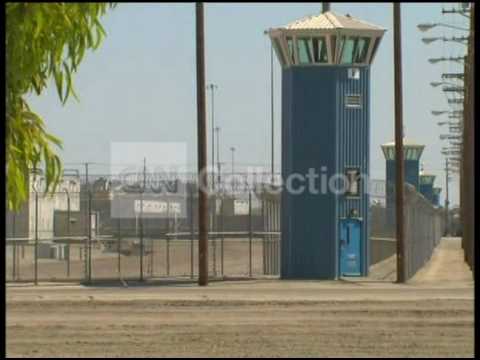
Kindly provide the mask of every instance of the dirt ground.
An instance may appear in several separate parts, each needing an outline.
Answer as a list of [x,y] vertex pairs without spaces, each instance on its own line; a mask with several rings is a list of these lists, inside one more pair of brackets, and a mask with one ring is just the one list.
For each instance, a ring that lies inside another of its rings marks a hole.
[[[333,281],[284,281],[269,279],[211,282],[208,287],[200,287],[188,282],[164,282],[154,286],[141,286],[130,283],[128,287],[87,287],[53,284],[36,287],[28,285],[12,285],[7,287],[7,357],[35,356],[40,357],[193,357],[291,357],[295,356],[318,357],[358,356],[385,357],[423,356],[432,357],[473,357],[474,320],[473,315],[473,283],[471,274],[463,262],[459,238],[442,240],[429,263],[408,284],[400,285],[374,278]],[[376,269],[386,274],[390,274],[390,269]],[[385,261],[384,267],[391,266],[391,262]]]

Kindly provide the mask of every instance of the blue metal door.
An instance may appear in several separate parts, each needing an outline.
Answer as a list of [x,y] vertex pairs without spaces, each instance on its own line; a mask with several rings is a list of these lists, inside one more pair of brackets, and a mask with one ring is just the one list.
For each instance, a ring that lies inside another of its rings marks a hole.
[[361,227],[362,223],[360,219],[350,218],[340,220],[340,276],[359,276],[361,273],[361,253],[360,255]]

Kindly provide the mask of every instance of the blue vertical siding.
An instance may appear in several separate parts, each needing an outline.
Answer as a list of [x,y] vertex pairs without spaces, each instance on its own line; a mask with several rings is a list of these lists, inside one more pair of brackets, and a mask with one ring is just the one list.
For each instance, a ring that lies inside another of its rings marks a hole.
[[[284,69],[282,76],[282,176],[285,182],[289,175],[294,173],[307,174],[309,168],[314,168],[316,172],[329,178],[336,174],[344,174],[347,166],[359,167],[361,174],[369,175],[369,67],[360,67],[360,80],[348,79],[348,66],[303,66]],[[339,245],[338,234],[339,218],[347,216],[353,208],[363,220],[361,252],[362,262],[362,275],[368,275],[369,259],[369,242],[368,238],[369,208],[367,189],[363,185],[359,198],[348,198],[343,195],[337,195],[329,191],[325,194],[291,194],[286,191],[282,192],[281,278],[302,278],[335,279],[339,273]],[[361,95],[362,101],[360,108],[346,108],[345,99],[346,95]],[[317,179],[317,188],[320,188],[320,179]],[[322,171],[322,167],[326,167],[326,171]]]
[[[339,174],[345,174],[346,167],[358,167],[367,180],[369,177],[369,119],[370,99],[369,88],[370,74],[369,67],[362,67],[358,68],[360,72],[360,79],[348,79],[348,67],[337,67],[338,88],[337,101],[337,133],[339,138],[337,151],[339,155],[337,161],[337,166]],[[338,205],[339,217],[348,217],[351,210],[356,210],[360,218],[362,218],[361,269],[362,275],[367,275],[369,266],[369,211],[368,189],[363,182],[360,196],[354,198],[343,195],[338,195]],[[346,95],[361,95],[361,108],[346,108]]]

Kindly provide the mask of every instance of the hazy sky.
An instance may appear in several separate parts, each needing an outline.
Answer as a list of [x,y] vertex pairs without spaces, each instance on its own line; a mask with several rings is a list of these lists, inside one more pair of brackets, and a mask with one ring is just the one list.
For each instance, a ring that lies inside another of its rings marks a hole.
[[[161,141],[186,142],[190,167],[196,167],[195,4],[154,4],[120,4],[102,19],[108,36],[96,52],[87,54],[75,78],[75,87],[81,102],[73,100],[62,107],[52,86],[39,98],[32,98],[32,108],[46,119],[49,130],[64,139],[64,149],[61,153],[67,168],[75,167],[71,163],[92,161],[106,164],[110,162],[110,146],[112,142],[154,142]],[[218,84],[215,96],[215,123],[221,127],[220,138],[221,161],[227,161],[226,170],[230,169],[230,146],[236,147],[235,158],[236,168],[250,164],[270,166],[270,43],[262,31],[321,11],[321,3],[296,4],[205,4],[207,82]],[[464,53],[462,45],[438,42],[428,45],[421,43],[424,34],[418,31],[416,25],[423,22],[446,22],[460,25],[466,22],[460,15],[442,15],[441,8],[451,8],[453,3],[434,3],[416,4],[402,4],[404,115],[407,138],[426,145],[422,160],[426,170],[437,175],[435,185],[445,188],[444,159],[440,152],[447,143],[439,141],[439,134],[446,133],[436,123],[440,118],[431,117],[430,111],[448,109],[445,94],[429,86],[430,81],[439,81],[442,72],[462,72],[461,66],[450,63],[428,64],[428,57],[457,56]],[[393,38],[392,5],[388,3],[332,3],[332,11],[350,14],[388,29],[372,66],[371,77],[371,178],[385,178],[385,161],[379,145],[393,139]],[[281,79],[280,66],[275,58],[275,135],[276,169],[280,170],[280,91]],[[458,180],[455,176],[450,188],[452,204],[458,203]],[[453,36],[452,30],[440,28],[429,31],[426,36]],[[91,168],[91,173],[109,173],[109,165],[98,165]],[[210,135],[210,111],[208,107],[208,122]]]

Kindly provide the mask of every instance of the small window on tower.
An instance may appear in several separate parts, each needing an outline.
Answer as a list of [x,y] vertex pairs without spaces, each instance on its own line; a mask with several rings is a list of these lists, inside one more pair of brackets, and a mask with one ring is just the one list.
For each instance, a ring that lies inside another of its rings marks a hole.
[[361,95],[346,95],[345,100],[345,106],[348,108],[361,108]]
[[313,38],[313,47],[314,59],[316,63],[328,63],[328,59],[327,46],[325,39],[326,38],[320,37],[322,38]]
[[309,38],[298,38],[297,43],[298,47],[298,51],[299,63],[302,64],[308,64],[312,63],[311,50],[311,39]]
[[347,181],[346,187],[345,196],[353,197],[357,197],[360,196],[360,169],[358,168],[346,168],[345,173]]

